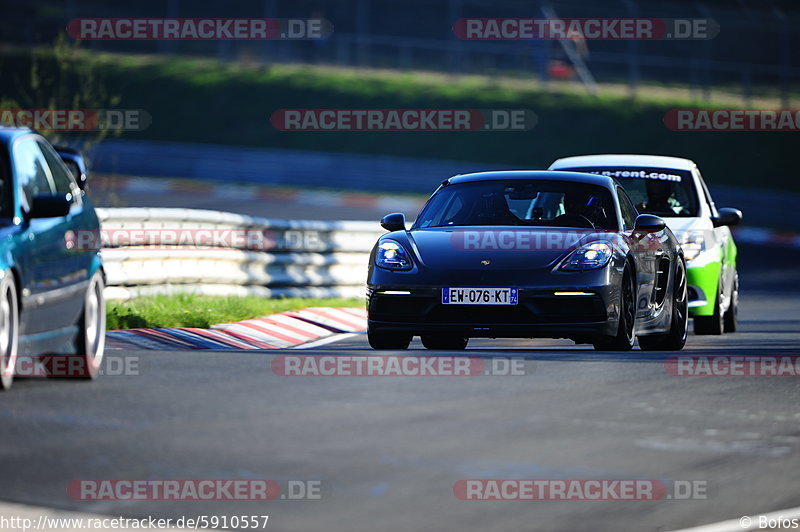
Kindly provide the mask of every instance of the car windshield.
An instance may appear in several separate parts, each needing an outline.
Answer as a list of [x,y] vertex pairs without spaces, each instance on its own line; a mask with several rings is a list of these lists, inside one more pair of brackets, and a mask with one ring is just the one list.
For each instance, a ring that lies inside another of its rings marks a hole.
[[693,217],[699,215],[698,200],[691,172],[682,170],[647,167],[580,167],[558,170],[565,170],[591,173],[615,178],[624,188],[633,202],[638,212],[665,217]]
[[617,217],[610,191],[600,186],[576,182],[548,180],[488,180],[448,185],[440,189],[423,208],[414,225],[415,229],[434,227],[461,226],[513,225],[618,229]]

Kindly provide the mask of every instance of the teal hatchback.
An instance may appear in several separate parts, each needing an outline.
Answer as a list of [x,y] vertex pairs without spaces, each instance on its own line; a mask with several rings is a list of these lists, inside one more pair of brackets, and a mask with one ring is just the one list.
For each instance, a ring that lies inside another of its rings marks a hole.
[[103,357],[105,338],[104,274],[98,245],[81,245],[85,241],[96,241],[100,227],[97,215],[82,187],[54,148],[41,136],[28,129],[0,129],[0,389],[7,389],[15,376],[41,375],[92,378],[97,375]]

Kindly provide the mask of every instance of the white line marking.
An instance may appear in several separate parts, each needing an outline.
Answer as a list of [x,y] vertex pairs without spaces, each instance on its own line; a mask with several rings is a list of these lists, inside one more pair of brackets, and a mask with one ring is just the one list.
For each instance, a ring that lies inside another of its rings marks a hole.
[[672,531],[675,532],[738,532],[769,529],[775,529],[771,527],[759,528],[759,518],[765,518],[767,521],[779,519],[783,520],[800,519],[800,507],[797,507],[763,514],[756,514],[734,519],[703,525],[696,527]]
[[340,334],[336,334],[322,339],[297,346],[290,349],[305,349],[322,346],[328,344],[336,342],[360,335],[366,333],[342,333]]

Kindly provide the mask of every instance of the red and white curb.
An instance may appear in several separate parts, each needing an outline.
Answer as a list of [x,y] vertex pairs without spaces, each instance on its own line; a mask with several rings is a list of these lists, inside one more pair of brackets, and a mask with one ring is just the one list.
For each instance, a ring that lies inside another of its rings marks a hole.
[[361,308],[337,307],[313,307],[295,311],[290,311],[232,323],[216,324],[209,329],[191,328],[127,329],[107,332],[108,348],[124,349],[137,348],[167,350],[242,350],[304,348],[320,345],[366,331],[367,319],[366,311]]

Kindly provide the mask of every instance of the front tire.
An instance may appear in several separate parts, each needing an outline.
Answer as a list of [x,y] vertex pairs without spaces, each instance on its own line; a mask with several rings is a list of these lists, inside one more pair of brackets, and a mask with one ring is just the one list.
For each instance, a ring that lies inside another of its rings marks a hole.
[[106,311],[103,291],[105,287],[102,275],[99,270],[91,277],[84,299],[84,305],[82,314],[78,324],[79,330],[75,344],[76,354],[80,362],[76,365],[81,369],[74,375],[78,378],[91,379],[96,378],[104,355],[106,320]]
[[0,284],[0,390],[8,390],[12,384],[17,357],[19,336],[19,308],[16,287],[13,275],[7,270]]
[[738,325],[739,280],[738,272],[736,272],[734,276],[733,289],[732,289],[730,306],[724,315],[724,332],[729,333],[736,332]]
[[421,335],[421,343],[429,350],[464,350],[467,346],[469,340],[470,339],[453,335]]
[[712,316],[694,316],[694,331],[696,335],[721,335],[724,329],[724,317],[721,308],[722,304],[721,279],[717,289],[715,308]]
[[376,330],[368,327],[367,335],[369,344],[373,349],[380,350],[403,350],[407,349],[412,339],[412,335],[404,333],[392,332]]
[[673,306],[669,332],[665,334],[643,336],[638,338],[641,349],[646,351],[661,350],[681,350],[685,345],[688,333],[688,291],[684,261],[680,260],[676,267],[674,284],[675,290],[673,297]]
[[596,339],[593,343],[595,350],[604,351],[630,351],[633,347],[635,340],[634,330],[636,306],[635,305],[636,294],[633,275],[630,267],[626,267],[623,273],[623,277],[620,289],[620,306],[618,331],[616,335]]

